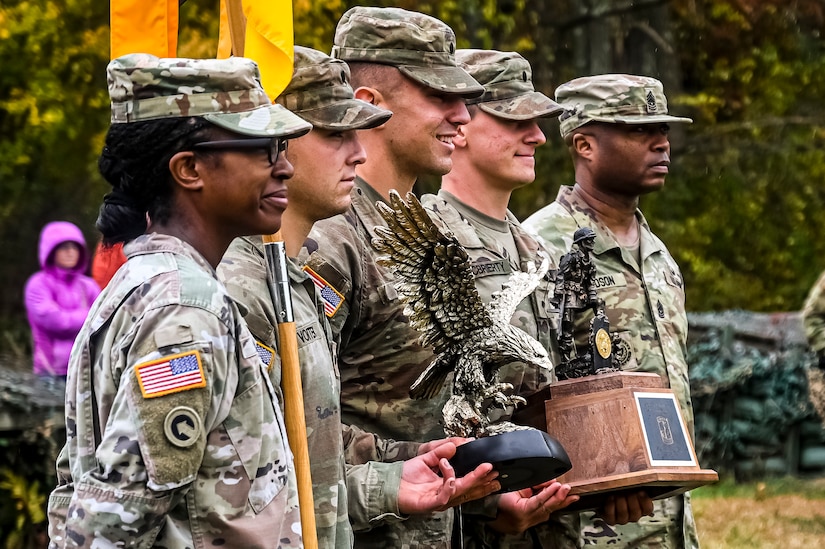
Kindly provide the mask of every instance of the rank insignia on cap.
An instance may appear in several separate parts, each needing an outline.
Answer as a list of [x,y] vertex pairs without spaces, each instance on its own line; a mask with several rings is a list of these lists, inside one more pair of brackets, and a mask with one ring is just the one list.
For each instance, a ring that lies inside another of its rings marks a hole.
[[320,291],[324,306],[324,310],[327,317],[332,317],[337,311],[346,298],[323,278],[307,265],[303,269],[312,280],[315,285]]
[[200,357],[198,350],[192,350],[187,352],[168,356],[155,360],[137,365],[135,371],[144,398],[152,398],[186,390],[205,387],[206,382]]
[[276,351],[270,347],[267,346],[256,340],[255,343],[256,350],[260,359],[266,366],[268,371],[270,371],[272,367],[274,362],[274,358]]
[[648,113],[655,113],[658,109],[655,97],[652,89],[647,88],[646,91],[646,105]]

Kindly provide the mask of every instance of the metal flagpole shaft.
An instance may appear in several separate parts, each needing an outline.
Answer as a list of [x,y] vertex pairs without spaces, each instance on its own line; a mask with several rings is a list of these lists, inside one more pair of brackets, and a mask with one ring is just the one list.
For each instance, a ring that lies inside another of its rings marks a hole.
[[281,384],[284,396],[285,419],[288,438],[295,460],[304,548],[314,549],[318,547],[308,449],[302,385],[298,352],[296,328],[294,321],[286,252],[280,233],[263,236],[269,285],[278,320],[279,352],[281,358],[282,378]]

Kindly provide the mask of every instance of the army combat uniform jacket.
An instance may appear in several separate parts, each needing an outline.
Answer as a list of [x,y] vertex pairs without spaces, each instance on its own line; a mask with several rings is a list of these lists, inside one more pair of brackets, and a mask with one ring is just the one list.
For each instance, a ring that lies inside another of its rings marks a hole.
[[812,350],[820,357],[820,364],[825,363],[822,358],[825,354],[825,273],[823,273],[812,287],[807,297],[803,310],[803,321],[806,337]]
[[[349,549],[352,545],[352,532],[347,514],[347,495],[343,446],[340,424],[339,383],[337,371],[333,362],[327,323],[321,324],[313,282],[290,260],[288,268],[303,390],[304,408],[318,543],[321,549]],[[277,332],[277,318],[268,286],[263,244],[260,237],[235,238],[218,266],[218,275],[225,284],[229,293],[238,303],[240,309],[255,338],[258,351],[267,365],[273,387],[280,388],[281,378],[280,361],[276,351],[279,342]]]
[[70,362],[66,399],[67,441],[58,458],[58,485],[49,499],[49,530],[52,547],[101,547],[105,546],[183,548],[204,547],[301,547],[300,523],[294,470],[279,404],[245,323],[209,264],[189,245],[171,236],[151,234],[140,237],[125,247],[129,260],[96,301],[78,337]]
[[[630,252],[619,245],[612,233],[581,200],[577,199],[571,186],[562,186],[555,202],[534,213],[524,223],[525,229],[540,236],[557,260],[571,249],[573,233],[580,227],[591,227],[596,234],[592,256],[596,269],[595,285],[598,297],[605,300],[605,310],[612,331],[622,339],[614,350],[614,360],[622,370],[657,373],[666,381],[678,400],[691,437],[693,437],[693,416],[686,351],[688,326],[685,308],[685,296],[682,276],[678,266],[661,240],[654,235],[641,212],[636,212],[640,230],[640,267]],[[656,501],[656,518],[643,517],[639,523],[616,528],[627,531],[650,524],[645,533],[664,528],[658,521],[663,508],[675,510],[666,512],[673,517],[673,524],[683,524],[680,532],[667,532],[671,539],[684,539],[685,547],[699,546],[688,495]],[[600,531],[597,538],[586,537],[589,544],[606,543],[626,547],[627,536],[620,536],[622,543]],[[576,322],[576,333],[585,333],[591,316],[582,314]],[[682,516],[683,498],[685,502]]]
[[[433,358],[432,348],[419,345],[419,332],[410,325],[394,286],[394,276],[389,269],[377,264],[378,253],[372,246],[375,226],[387,226],[374,204],[383,198],[362,179],[357,177],[350,209],[343,214],[315,223],[306,244],[310,255],[307,266],[326,295],[327,314],[338,346],[338,363],[341,379],[342,418],[344,422],[385,439],[427,441],[445,436],[440,421],[443,406],[449,396],[449,383],[431,400],[412,401],[408,389]],[[452,510],[425,517],[412,517],[405,521],[384,524],[366,532],[356,533],[356,547],[448,548],[452,521]],[[394,457],[400,461],[415,456],[413,445],[408,454],[400,453]]]
[[[512,213],[508,211],[506,220],[494,219],[466,205],[449,192],[442,190],[436,195],[423,195],[421,202],[438,224],[447,227],[467,251],[479,294],[484,303],[491,303],[494,292],[500,291],[515,269],[526,271],[532,262],[538,269],[545,255],[550,260],[550,270],[533,293],[519,304],[511,322],[539,341],[549,352],[555,365],[559,356],[555,332],[555,309],[549,300],[553,293],[552,277],[555,267],[555,259],[530,235],[525,231]],[[511,549],[550,548],[576,548],[578,536],[554,517],[552,521],[517,535],[499,534],[484,524],[495,517],[498,496],[490,496],[481,502],[473,502],[464,505],[464,549],[484,548]],[[500,381],[513,384],[515,394],[528,395],[555,381],[555,373],[532,368],[526,370],[523,364],[509,364],[499,369]]]
[[[398,451],[410,452],[409,444],[380,440],[355,428],[341,424],[340,409],[340,381],[337,366],[337,353],[325,312],[324,301],[312,278],[291,259],[288,266],[302,380],[304,405],[319,547],[340,549],[353,546],[353,529],[366,531],[382,521],[401,520],[397,505],[402,462],[376,463],[384,460],[391,461]],[[277,389],[281,381],[280,360],[273,350],[278,346],[277,319],[266,281],[266,266],[263,244],[259,236],[235,239],[218,267],[218,274],[239,306],[256,340],[258,350],[268,367],[272,383]]]

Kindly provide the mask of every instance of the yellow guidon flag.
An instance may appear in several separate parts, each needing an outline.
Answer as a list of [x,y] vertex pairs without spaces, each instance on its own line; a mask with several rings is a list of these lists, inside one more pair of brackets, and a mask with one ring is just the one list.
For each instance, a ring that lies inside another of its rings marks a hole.
[[110,58],[114,59],[130,53],[146,53],[161,57],[176,57],[179,19],[179,0],[110,0]]
[[[292,76],[293,68],[293,48],[294,44],[291,0],[221,0],[220,15],[220,31],[217,58],[227,58],[231,50],[234,55],[251,58],[258,63],[261,74],[263,88],[271,98],[277,97],[287,86]],[[179,0],[110,0],[110,54],[113,59],[129,53],[147,53],[162,57],[177,57],[179,18]],[[232,48],[227,38],[231,30],[245,37],[242,42],[232,35],[232,43],[244,45]],[[242,7],[242,14],[237,12]]]
[[258,63],[262,80],[262,86],[270,98],[275,99],[287,86],[292,78],[293,70],[294,48],[292,9],[292,0],[243,0],[243,11],[247,21],[246,26],[244,56],[253,59]]

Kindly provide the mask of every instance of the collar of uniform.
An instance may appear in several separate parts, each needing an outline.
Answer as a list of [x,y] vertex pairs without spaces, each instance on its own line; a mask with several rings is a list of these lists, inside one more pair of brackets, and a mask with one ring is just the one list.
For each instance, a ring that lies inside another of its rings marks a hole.
[[[455,235],[458,241],[466,248],[485,248],[471,224],[466,220],[455,204],[461,205],[469,210],[476,211],[462,202],[456,197],[447,191],[440,189],[436,195],[423,195],[420,200],[427,210],[436,210],[435,214]],[[532,262],[538,267],[541,262],[537,256],[540,246],[538,242],[522,228],[518,220],[511,211],[507,210],[504,223],[513,236],[514,242],[519,254],[518,265],[521,270],[526,272],[528,268],[528,263]],[[500,250],[487,250],[503,259],[505,255]],[[544,251],[546,257],[550,258],[552,268],[556,268],[548,252]],[[485,215],[480,211],[477,215]],[[490,221],[498,221],[491,218]]]
[[449,199],[459,201],[454,196],[440,189],[437,195],[428,194],[421,197],[421,203],[429,212],[433,212],[436,218],[436,223],[442,230],[447,229],[454,235],[461,245],[467,249],[480,249],[484,246],[470,222],[462,216],[460,212]]
[[[594,243],[594,254],[599,255],[611,249],[621,249],[611,230],[596,218],[589,206],[574,193],[572,186],[562,186],[559,190],[556,200],[568,210],[580,227],[589,226],[596,230],[596,239]],[[646,219],[640,210],[636,209],[635,216],[639,223],[641,252],[643,261],[652,254],[662,251],[666,251],[663,245],[653,234]]]
[[387,202],[372,186],[359,176],[356,176],[355,187],[352,193],[352,205],[360,222],[362,223],[369,235],[371,240],[378,236],[375,232],[375,228],[381,226],[385,227],[388,225],[379,212],[376,206],[376,202]]
[[510,232],[508,219],[496,219],[477,209],[463,202],[457,197],[447,191],[439,190],[438,196],[456,209],[461,216],[469,220],[471,224],[476,223],[490,230],[503,234]]
[[541,261],[538,257],[538,252],[541,250],[545,257],[549,258],[551,270],[558,268],[550,253],[541,246],[538,241],[523,228],[518,220],[513,213],[507,210],[507,219],[514,237],[515,242],[520,254],[521,269],[526,270],[528,261],[533,261],[536,267],[540,267]]
[[[576,222],[578,227],[590,227],[594,229],[596,233],[596,237],[593,250],[594,254],[599,255],[611,249],[620,248],[619,244],[612,236],[612,231],[595,217],[595,214],[586,203],[574,194],[572,186],[561,186],[556,199],[557,202],[567,209]],[[572,239],[573,235],[566,235]]]
[[639,229],[641,233],[640,238],[640,250],[643,263],[647,257],[657,253],[668,253],[666,248],[661,240],[654,235],[641,211],[637,209],[636,216],[639,223]]
[[305,263],[296,258],[287,258],[287,265],[288,275],[291,281],[296,283],[301,284],[310,279],[309,277],[303,269]]
[[174,236],[170,235],[155,233],[143,234],[132,241],[124,245],[124,253],[127,258],[139,255],[163,252],[171,253],[188,257],[217,277],[215,270],[197,250],[188,243]]
[[[302,268],[308,256],[305,248],[302,248],[298,258],[293,258],[287,257],[287,272],[291,283],[302,285],[310,278]],[[266,253],[265,245],[261,236],[241,237],[249,241],[255,249],[259,251],[262,255],[265,267],[267,266]]]
[[310,253],[306,246],[302,246],[302,247],[296,259],[299,265],[303,268],[306,264],[311,254]]

